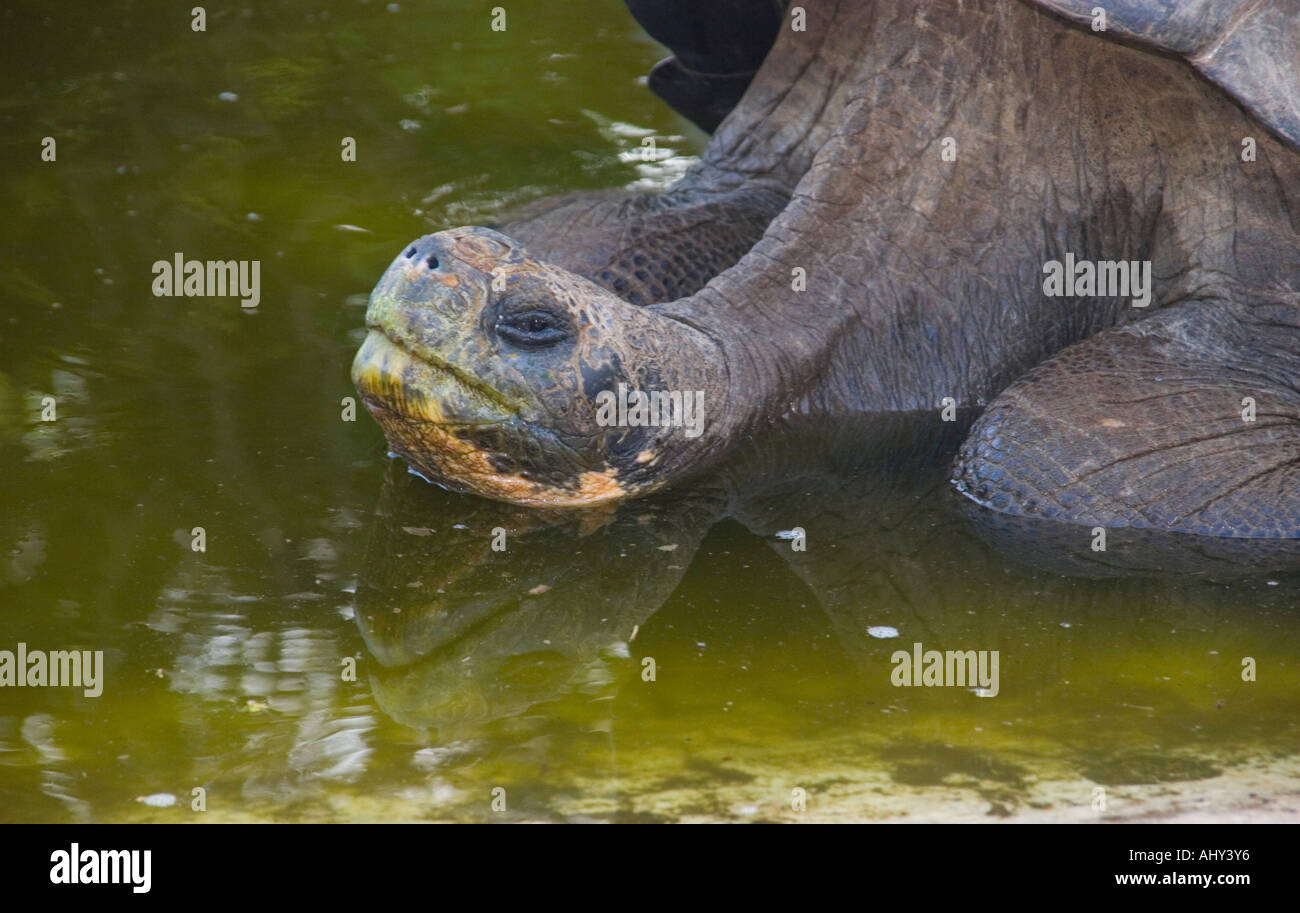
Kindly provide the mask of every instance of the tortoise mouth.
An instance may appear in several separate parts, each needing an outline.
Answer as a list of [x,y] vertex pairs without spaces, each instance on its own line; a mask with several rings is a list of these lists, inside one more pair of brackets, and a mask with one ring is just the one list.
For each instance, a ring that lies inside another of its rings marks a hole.
[[[533,465],[538,454],[530,452],[521,439],[535,436],[500,394],[480,382],[466,383],[461,372],[413,353],[374,326],[354,358],[351,377],[364,403],[381,427],[392,450],[426,480],[451,488],[521,505],[566,507],[582,506],[622,497],[627,493],[615,479],[615,470],[586,471],[573,464],[549,473]],[[551,453],[572,456],[563,447]]]
[[500,392],[446,363],[423,354],[417,355],[395,340],[382,327],[371,324],[365,340],[356,354],[351,369],[352,381],[368,407],[377,406],[408,421],[449,426],[472,426],[498,424],[516,417],[518,413]]
[[361,397],[382,429],[392,451],[406,461],[408,468],[427,481],[460,492],[470,492],[493,499],[532,507],[585,507],[625,497],[629,492],[617,479],[613,467],[597,471],[578,468],[556,473],[526,469],[513,454],[520,451],[512,422],[479,423],[475,426],[460,422],[414,420],[393,410],[389,403],[363,393]]

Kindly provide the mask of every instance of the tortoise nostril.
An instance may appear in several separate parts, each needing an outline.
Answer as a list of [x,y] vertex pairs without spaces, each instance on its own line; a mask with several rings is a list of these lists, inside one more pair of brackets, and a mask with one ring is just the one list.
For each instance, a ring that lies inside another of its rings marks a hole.
[[409,259],[414,257],[416,253],[416,247],[413,246],[405,252],[404,256]]
[[436,256],[431,254],[427,259],[426,262],[428,266],[431,270],[436,270],[439,266],[439,261]]

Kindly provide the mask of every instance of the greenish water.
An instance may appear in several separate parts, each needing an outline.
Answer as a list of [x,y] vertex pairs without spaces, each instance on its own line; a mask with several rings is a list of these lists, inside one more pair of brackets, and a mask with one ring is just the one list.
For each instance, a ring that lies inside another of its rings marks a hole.
[[[342,419],[368,289],[409,239],[438,228],[491,221],[509,207],[552,192],[668,182],[706,140],[648,94],[640,79],[661,55],[615,0],[511,5],[506,32],[490,31],[490,4],[327,1],[210,9],[206,33],[192,33],[187,5],[10,2],[0,18],[0,380],[0,649],[104,651],[104,693],[91,699],[75,688],[0,687],[0,818],[7,821],[224,820],[984,820],[1009,816],[1081,819],[1167,814],[1294,817],[1300,807],[1300,619],[1293,554],[1233,555],[1216,543],[1113,537],[1105,556],[1090,550],[1090,531],[981,527],[946,491],[944,470],[961,431],[923,416],[800,430],[755,448],[693,487],[604,512],[534,513],[444,492],[405,475],[367,415]],[[245,310],[234,297],[154,297],[152,265],[175,256],[261,261],[261,305]],[[957,687],[894,687],[891,655],[920,641],[926,649],[999,651],[998,695]],[[638,161],[642,135],[678,155],[650,167]],[[158,792],[178,797],[170,809],[137,801]],[[341,138],[356,138],[356,162],[341,161]],[[40,160],[44,136],[56,138],[57,160]],[[193,788],[206,790],[206,812],[190,810]],[[1242,681],[1243,657],[1256,661],[1256,681]],[[806,550],[777,533],[803,528]]]

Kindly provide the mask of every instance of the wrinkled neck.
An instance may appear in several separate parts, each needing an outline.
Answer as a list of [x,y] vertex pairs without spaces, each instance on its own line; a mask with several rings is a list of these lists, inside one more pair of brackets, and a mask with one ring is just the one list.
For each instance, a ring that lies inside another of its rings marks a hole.
[[[695,295],[658,306],[661,311],[712,336],[724,350],[731,379],[732,406],[749,429],[794,414],[932,409],[951,396],[959,406],[977,405],[1022,371],[1064,345],[1117,322],[1117,306],[1044,301],[1041,291],[1043,259],[1090,248],[1111,258],[1139,259],[1153,233],[1163,175],[1145,152],[1153,144],[1142,128],[1106,129],[1109,117],[1128,126],[1150,119],[1138,106],[1150,105],[1133,80],[1168,77],[1180,64],[1108,43],[1023,3],[881,2],[835,6],[821,36],[786,37],[784,47],[809,59],[801,41],[845,55],[837,70],[846,99],[839,117],[812,130],[826,137],[786,208],[746,257]],[[718,141],[740,147],[744,141],[730,134]]]

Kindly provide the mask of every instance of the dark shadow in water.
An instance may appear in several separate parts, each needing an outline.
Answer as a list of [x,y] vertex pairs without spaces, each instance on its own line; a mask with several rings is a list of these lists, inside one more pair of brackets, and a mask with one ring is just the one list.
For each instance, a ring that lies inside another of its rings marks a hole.
[[[706,533],[728,518],[765,540],[815,597],[844,651],[863,675],[887,677],[890,653],[915,641],[964,650],[1025,638],[1026,625],[1039,630],[1088,621],[1068,649],[1114,648],[1116,638],[1140,638],[1130,609],[1169,626],[1204,625],[1215,600],[1174,592],[1226,578],[1296,571],[1298,543],[1247,543],[1110,529],[1107,552],[1094,552],[1091,528],[1010,519],[975,508],[947,484],[950,460],[968,424],[943,423],[930,414],[871,417],[827,428],[798,428],[745,449],[719,470],[688,488],[599,510],[538,512],[447,493],[412,477],[394,460],[385,483],[357,598],[357,620],[371,653],[384,668],[371,679],[380,705],[400,723],[429,728],[510,718],[575,688],[607,693],[639,673],[628,643],[675,591]],[[1056,663],[1040,654],[1015,672],[1023,687],[1054,684]],[[902,639],[881,639],[867,630],[884,622],[899,627]],[[797,527],[806,534],[806,550],[779,534]],[[504,530],[506,550],[493,551],[494,530]],[[1075,577],[1113,578],[1088,585]]]
[[1103,578],[1143,576],[1162,577],[1193,577],[1209,580],[1226,580],[1267,574],[1294,574],[1300,567],[1300,539],[1240,539],[1211,537],[1133,528],[1106,529],[1102,541],[1094,528],[1006,515],[986,509],[965,498],[955,498],[974,531],[988,544],[1022,566],[1049,570],[1070,577]]

